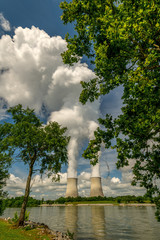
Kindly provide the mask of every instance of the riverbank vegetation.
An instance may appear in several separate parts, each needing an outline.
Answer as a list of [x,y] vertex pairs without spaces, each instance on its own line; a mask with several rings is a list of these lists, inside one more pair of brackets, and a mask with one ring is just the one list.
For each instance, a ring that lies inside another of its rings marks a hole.
[[[62,197],[61,197],[55,200],[48,200],[44,201],[42,198],[42,200],[38,200],[31,197],[28,198],[27,208],[28,207],[37,207],[43,204],[50,204],[48,205],[55,204],[67,204],[71,203],[76,204],[89,204],[98,203],[96,204],[106,203],[117,204],[122,203],[126,204],[131,203],[154,203],[155,201],[154,197],[153,199],[152,199],[145,196],[141,196],[127,195],[127,196],[107,197],[100,197],[102,196],[96,197],[83,197],[79,196],[75,198],[71,197],[66,197],[68,198]],[[24,197],[22,196],[23,197],[7,198],[3,200],[3,205],[4,203],[5,207],[20,208],[23,202]]]
[[[47,172],[49,178],[53,173],[56,174],[61,171],[61,166],[67,162],[67,146],[69,141],[69,137],[65,136],[66,128],[62,127],[56,122],[50,122],[45,126],[36,115],[33,109],[28,108],[24,109],[20,103],[18,106],[11,107],[6,111],[11,114],[13,123],[4,122],[4,123],[0,125],[0,153],[13,161],[18,160],[22,161],[29,169],[24,196],[18,223],[17,222],[17,226],[24,226],[24,221],[25,213],[30,192],[30,188],[32,176],[35,171],[40,173],[41,175]],[[35,169],[35,164],[38,164],[39,169]]]
[[[24,198],[24,196],[20,196],[22,197],[8,198],[4,199],[3,202],[5,206],[5,207],[20,208],[22,205]],[[38,200],[31,197],[28,198],[27,207],[36,207],[43,203],[43,201],[42,200]]]
[[80,196],[75,198],[71,197],[66,197],[68,198],[61,197],[58,199],[54,201],[48,200],[45,202],[48,204],[59,203],[57,204],[70,203],[80,203],[84,204],[95,203],[111,203],[115,204],[120,203],[152,203],[154,202],[153,198],[152,200],[144,196],[132,196],[128,195],[126,196],[108,197],[100,197],[102,196],[94,197],[80,197]]
[[82,0],[72,0],[70,1],[61,1],[60,6],[63,11],[62,19],[64,24],[72,23],[77,34],[73,36],[66,35],[67,47],[67,51],[62,54],[64,63],[72,65],[74,63],[79,61],[81,57],[87,56],[93,66],[96,77],[88,82],[81,82],[83,89],[79,99],[84,104],[88,101],[92,102],[99,97],[107,94],[111,91],[120,86],[123,92],[121,98],[123,104],[118,116],[114,113],[110,114],[106,110],[106,115],[102,118],[98,119],[100,126],[94,133],[95,138],[91,140],[87,148],[84,152],[83,157],[90,160],[93,165],[97,162],[101,146],[105,146],[106,149],[113,148],[117,150],[117,169],[129,165],[132,167],[134,177],[131,185],[139,184],[146,189],[148,195],[157,197],[156,201],[157,209],[156,217],[160,222],[160,187],[159,183],[160,175],[160,163],[159,159],[160,151],[160,77],[160,25],[159,21],[160,17],[160,1],[138,0],[105,1],[95,0],[90,1]]
[[0,239],[3,240],[12,240],[10,239],[19,240],[21,239],[26,240],[50,240],[51,238],[44,233],[44,235],[40,230],[36,229],[28,230],[24,228],[15,228],[13,224],[9,224],[8,222],[3,219],[0,219]]

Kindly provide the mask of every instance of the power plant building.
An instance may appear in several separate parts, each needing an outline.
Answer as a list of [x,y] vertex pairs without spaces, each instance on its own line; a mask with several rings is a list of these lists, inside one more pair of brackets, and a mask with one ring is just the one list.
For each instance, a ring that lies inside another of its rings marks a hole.
[[[90,197],[95,197],[102,196],[102,197],[104,196],[102,188],[101,179],[100,177],[91,177],[91,182]],[[65,197],[78,197],[77,179],[78,178],[67,178],[67,188]]]
[[102,196],[102,197],[104,196],[102,188],[101,179],[100,177],[91,177],[91,184],[90,197],[95,197]]
[[67,185],[66,196],[64,197],[77,197],[78,195],[77,180],[77,178],[67,178]]

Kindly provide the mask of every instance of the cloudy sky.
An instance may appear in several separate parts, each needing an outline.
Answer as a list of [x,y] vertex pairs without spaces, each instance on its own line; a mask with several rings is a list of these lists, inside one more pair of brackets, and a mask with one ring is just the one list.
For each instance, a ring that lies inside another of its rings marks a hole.
[[[68,127],[68,135],[72,136],[68,148],[69,162],[68,177],[78,177],[78,181],[79,195],[89,196],[90,188],[90,176],[95,174],[96,171],[92,171],[88,160],[83,159],[81,155],[86,146],[89,139],[93,138],[93,132],[98,125],[97,118],[103,116],[107,113],[111,113],[115,116],[120,113],[122,88],[118,88],[106,96],[93,103],[87,103],[84,107],[79,103],[78,98],[81,91],[80,81],[88,81],[95,76],[92,67],[83,60],[72,67],[63,64],[61,57],[61,53],[66,50],[66,43],[64,39],[66,33],[74,34],[73,25],[69,24],[64,26],[60,19],[62,12],[59,6],[60,0],[21,0],[1,0],[0,3],[0,102],[0,122],[9,121],[6,111],[6,106],[13,106],[20,103],[25,107],[28,106],[35,109],[37,115],[47,123],[47,121],[56,121],[63,125]],[[105,196],[113,196],[127,194],[143,195],[144,191],[138,187],[131,187],[132,173],[129,167],[123,169],[118,171],[115,166],[116,160],[116,152],[112,150],[102,150],[100,160],[100,174],[102,178],[103,188]],[[44,175],[42,179],[37,173],[33,176],[31,196],[38,198],[55,199],[65,195],[67,178],[67,166],[62,166],[61,179],[60,183],[54,183]],[[10,196],[21,196],[24,192],[28,168],[21,163],[16,161],[10,170],[10,178],[5,189],[9,191]]]

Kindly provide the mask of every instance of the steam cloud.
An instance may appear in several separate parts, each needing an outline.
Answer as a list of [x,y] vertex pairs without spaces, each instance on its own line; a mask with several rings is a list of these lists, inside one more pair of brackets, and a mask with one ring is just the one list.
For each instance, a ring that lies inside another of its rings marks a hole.
[[[69,162],[68,173],[68,177],[77,177],[77,159],[79,155],[79,152],[83,145],[84,140],[93,138],[93,133],[97,126],[96,120],[99,115],[99,109],[100,105],[98,101],[92,103],[88,103],[83,107],[79,102],[79,96],[82,89],[81,88],[80,81],[89,81],[90,79],[95,77],[93,72],[84,64],[78,63],[71,67],[63,64],[60,54],[66,50],[66,42],[59,36],[55,37],[51,37],[42,30],[34,27],[30,28],[32,29],[19,27],[15,30],[15,34],[12,39],[9,35],[3,35],[0,41],[0,86],[1,84],[0,93],[1,101],[5,99],[11,107],[20,103],[24,106],[28,106],[34,108],[37,113],[41,113],[44,106],[47,111],[48,116],[48,121],[57,121],[68,128],[68,134],[71,138],[68,148]],[[99,163],[94,167],[92,167],[92,176],[97,177],[99,176]]]

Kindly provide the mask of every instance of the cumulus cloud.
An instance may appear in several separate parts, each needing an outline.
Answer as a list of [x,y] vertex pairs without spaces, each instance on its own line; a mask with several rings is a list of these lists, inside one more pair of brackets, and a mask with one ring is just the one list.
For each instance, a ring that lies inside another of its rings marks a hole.
[[[68,147],[69,159],[69,168],[68,173],[69,177],[76,177],[77,175],[76,171],[77,159],[84,140],[93,137],[93,131],[97,128],[98,124],[96,122],[99,115],[99,110],[100,104],[98,100],[93,103],[88,103],[83,107],[79,102],[79,96],[82,89],[80,83],[82,81],[88,81],[96,76],[94,74],[85,64],[78,63],[71,67],[66,65],[62,62],[61,53],[66,50],[66,41],[59,36],[55,37],[51,37],[45,32],[37,28],[33,27],[31,29],[18,27],[15,31],[15,34],[12,39],[9,35],[2,36],[0,43],[0,49],[1,53],[0,60],[0,69],[7,69],[7,71],[3,71],[0,77],[0,82],[1,86],[0,91],[0,96],[6,100],[10,106],[20,103],[24,106],[28,106],[34,108],[37,113],[41,112],[43,105],[47,109],[49,117],[48,121],[56,121],[68,128],[68,135],[72,136]],[[99,176],[99,168],[95,171]]]
[[120,183],[121,182],[119,178],[113,177],[111,180],[112,183]]
[[[31,196],[40,199],[43,197],[47,200],[48,199],[56,199],[62,196],[64,197],[65,196],[67,180],[67,173],[60,173],[60,182],[56,182],[52,181],[52,175],[49,179],[47,176],[40,177],[40,175],[35,175],[32,180],[31,185]],[[146,192],[145,191],[144,189],[138,186],[131,186],[131,180],[133,176],[131,172],[124,171],[123,174],[121,181],[119,178],[115,177],[110,178],[110,177],[106,178],[102,177],[102,185],[103,191],[105,196],[114,196],[112,197],[123,195],[142,195]],[[7,185],[5,188],[9,193],[10,196],[20,196],[24,195],[25,186],[26,178],[23,178],[17,177],[13,174],[11,174],[9,179],[7,181]],[[90,182],[91,174],[90,172],[82,171],[78,177],[78,192],[80,196],[86,196],[86,197],[90,196]]]
[[[59,197],[64,195],[66,189],[67,177],[67,173],[60,173],[61,179],[60,177],[60,182],[56,182],[52,181],[52,177],[50,178],[46,177],[48,176],[43,176],[41,179],[40,175],[35,175],[32,180],[31,185],[31,196],[36,198],[38,199],[42,199],[40,198],[45,197],[45,199],[55,199]],[[7,181],[7,186],[4,188],[9,192],[9,196],[20,196],[24,195],[25,188],[26,178],[23,178],[17,177],[13,174],[10,174],[10,178]]]
[[[92,139],[94,130],[98,127],[97,120],[100,113],[100,102],[96,101],[93,103],[88,102],[84,107],[79,102],[79,97],[81,90],[80,81],[88,81],[95,77],[94,73],[90,70],[86,64],[77,63],[73,66],[64,65],[60,54],[65,51],[67,47],[66,42],[59,36],[51,37],[45,32],[33,26],[31,29],[19,27],[15,29],[15,33],[12,39],[9,35],[3,35],[0,41],[0,104],[0,119],[4,119],[6,115],[2,102],[11,106],[21,103],[24,107],[28,106],[35,109],[37,114],[46,114],[48,121],[57,121],[62,125],[68,128],[67,134],[71,136],[71,139],[68,148],[69,161],[68,174],[69,177],[77,177],[77,161],[83,161],[79,154],[87,140]],[[66,189],[67,173],[62,174],[61,183],[53,183],[45,176],[42,180],[39,175],[35,176],[32,183],[32,193],[39,198],[43,196],[48,196],[48,198],[53,199],[64,194]],[[111,179],[108,187],[105,177],[106,165],[105,161],[107,155],[107,161],[111,171],[115,168],[116,154],[108,151],[106,156],[103,152],[101,158],[101,168],[104,181],[104,189],[105,193],[109,192],[114,193],[114,189],[118,189],[118,186],[124,186],[122,181],[113,182],[116,180]],[[13,173],[7,183],[7,188],[11,195],[18,195],[23,192],[25,187],[23,178],[16,178]],[[89,195],[90,183],[90,174],[85,171],[79,175],[79,188],[80,194]],[[99,163],[94,167],[92,167],[92,176],[99,176]],[[128,176],[124,173],[127,182]],[[108,108],[106,104],[104,108]]]
[[56,71],[58,66],[62,64],[60,53],[66,49],[66,44],[64,40],[60,37],[50,38],[45,32],[38,29],[39,28],[32,27],[32,29],[24,29],[20,27],[15,30],[15,34],[13,39],[8,35],[3,35],[0,41],[0,49],[1,53],[0,60],[0,69],[8,69],[8,71],[3,72],[0,77],[0,82],[1,86],[0,91],[0,96],[6,99],[10,106],[21,103],[25,106],[27,105],[34,108],[38,113],[40,110],[43,102],[45,102],[45,98],[49,99],[48,98],[49,93],[53,79],[52,78],[53,73]]
[[1,12],[0,15],[0,25],[4,31],[11,31],[11,29],[9,21],[6,19],[5,18]]

